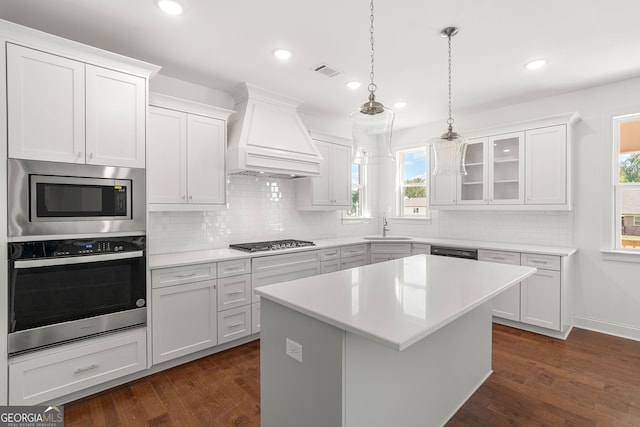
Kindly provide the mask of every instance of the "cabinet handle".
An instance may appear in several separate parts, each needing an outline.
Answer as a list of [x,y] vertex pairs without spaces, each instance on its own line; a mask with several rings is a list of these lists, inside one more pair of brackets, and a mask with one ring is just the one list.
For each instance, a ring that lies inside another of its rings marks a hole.
[[242,271],[244,270],[244,266],[234,266],[232,267],[228,267],[224,268],[224,272],[231,272],[238,271]]
[[89,159],[93,159],[94,155],[94,153],[89,153]]
[[193,200],[193,196],[191,194],[189,197],[190,202],[191,201]]
[[227,295],[235,295],[244,293],[244,291],[240,290],[238,291],[236,291],[228,292]]
[[235,322],[237,323],[233,323],[229,325],[229,328],[232,328],[244,325],[244,322]]
[[530,260],[529,261],[530,263],[537,264],[547,265],[548,263],[546,261]]
[[83,368],[79,368],[74,371],[74,374],[78,374],[86,372],[99,368],[99,364],[93,364],[91,365]]
[[81,158],[83,153],[80,151],[78,152],[76,157],[79,159]]
[[183,278],[192,277],[196,275],[195,271],[190,273],[176,274],[176,276],[174,277]]
[[182,195],[182,200],[186,200],[186,195]]
[[491,259],[498,260],[503,260],[506,258],[502,257],[496,257],[498,256],[494,257]]

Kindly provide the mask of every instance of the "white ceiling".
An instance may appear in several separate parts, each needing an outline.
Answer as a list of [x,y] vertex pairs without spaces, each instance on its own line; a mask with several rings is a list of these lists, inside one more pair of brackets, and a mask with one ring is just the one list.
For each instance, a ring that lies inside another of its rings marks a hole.
[[[396,111],[396,128],[444,119],[447,108],[447,42],[439,34],[443,27],[458,26],[461,32],[453,38],[453,111],[473,111],[527,100],[640,75],[640,1],[636,0],[377,0],[375,4],[375,80],[378,86],[377,100],[388,106],[399,100],[407,101],[407,107]],[[155,0],[0,0],[0,18],[162,66],[162,74],[225,91],[245,81],[303,100],[300,110],[307,113],[328,112],[345,116],[366,100],[369,69],[369,0],[181,0],[186,10],[182,17],[164,15],[155,5]],[[331,78],[312,72],[312,68],[324,62],[342,71],[341,75]],[[290,49],[295,56],[287,63],[277,62],[270,53],[279,46]],[[548,66],[534,73],[524,68],[525,61],[546,57]],[[354,78],[365,83],[355,92],[346,89],[345,83]]]

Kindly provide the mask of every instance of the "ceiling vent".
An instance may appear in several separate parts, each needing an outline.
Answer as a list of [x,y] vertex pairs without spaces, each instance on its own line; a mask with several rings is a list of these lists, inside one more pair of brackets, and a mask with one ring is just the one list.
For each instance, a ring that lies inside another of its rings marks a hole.
[[334,77],[342,73],[341,71],[327,64],[321,64],[313,68],[313,71],[324,75],[328,77]]

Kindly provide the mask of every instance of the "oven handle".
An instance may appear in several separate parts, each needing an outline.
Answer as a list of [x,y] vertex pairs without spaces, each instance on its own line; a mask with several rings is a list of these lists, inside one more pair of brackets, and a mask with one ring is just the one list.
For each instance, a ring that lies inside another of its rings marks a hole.
[[143,251],[132,251],[130,252],[124,252],[108,254],[94,255],[81,256],[61,258],[34,259],[26,260],[16,260],[14,263],[14,268],[19,269],[52,266],[79,264],[116,260],[128,259],[142,257],[143,255]]

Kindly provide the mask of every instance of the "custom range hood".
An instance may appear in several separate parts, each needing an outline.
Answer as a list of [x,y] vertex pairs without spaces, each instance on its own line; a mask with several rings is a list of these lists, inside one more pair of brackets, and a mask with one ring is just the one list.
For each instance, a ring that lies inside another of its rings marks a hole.
[[246,83],[242,83],[231,94],[236,102],[235,107],[237,113],[232,116],[229,125],[227,156],[227,170],[229,174],[236,174],[290,178],[319,175],[322,157],[317,150],[307,130],[298,116],[297,107],[302,102]]

